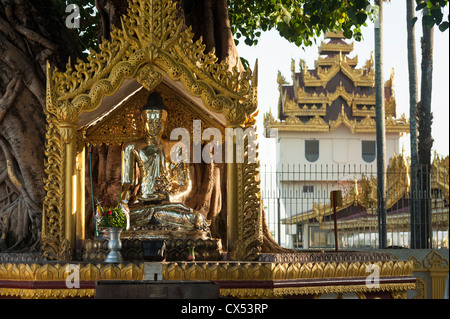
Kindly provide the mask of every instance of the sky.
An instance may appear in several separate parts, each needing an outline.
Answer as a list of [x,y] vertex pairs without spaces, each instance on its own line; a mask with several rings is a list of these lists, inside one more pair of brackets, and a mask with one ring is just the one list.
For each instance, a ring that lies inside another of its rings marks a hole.
[[[300,59],[305,59],[308,69],[314,68],[314,62],[318,57],[318,49],[324,37],[317,39],[317,45],[305,48],[298,47],[279,36],[278,31],[270,31],[262,34],[258,45],[250,47],[242,43],[238,45],[238,51],[240,56],[248,60],[252,69],[257,58],[259,65],[258,95],[259,109],[259,114],[257,118],[259,149],[261,164],[275,164],[274,139],[268,139],[263,136],[263,116],[271,108],[272,114],[276,117],[279,94],[277,80],[279,70],[291,85],[291,59],[295,60],[297,73]],[[397,104],[397,118],[404,113],[409,119],[409,78],[407,58],[406,3],[400,0],[393,0],[389,3],[385,3],[383,7],[383,41],[384,50],[383,73],[384,81],[388,80],[393,67],[395,75],[394,87]],[[449,156],[449,30],[442,32],[435,27],[434,39],[432,103],[433,121],[432,132],[434,143],[432,152],[436,151],[441,156]],[[374,26],[370,22],[367,27],[363,27],[363,41],[346,40],[350,43],[354,41],[354,51],[348,56],[352,57],[358,56],[358,68],[361,68],[370,57],[370,53],[374,50]],[[419,19],[415,27],[419,101],[420,97],[421,60],[420,39],[422,35],[422,27]],[[405,148],[406,154],[410,155],[410,134],[400,138],[400,149]],[[448,6],[444,15],[448,16]]]

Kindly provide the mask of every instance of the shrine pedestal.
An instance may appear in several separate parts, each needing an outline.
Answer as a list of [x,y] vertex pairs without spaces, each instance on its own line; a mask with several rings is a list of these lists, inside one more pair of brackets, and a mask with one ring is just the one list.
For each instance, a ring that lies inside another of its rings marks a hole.
[[[162,262],[158,263],[128,262],[121,264],[106,264],[99,262],[73,262],[73,263],[45,261],[23,263],[11,262],[0,263],[0,298],[53,298],[57,299],[74,298],[95,298],[98,281],[109,281],[124,282],[131,287],[143,281],[166,282],[186,282],[190,284],[207,281],[216,283],[220,288],[220,298],[255,299],[267,298],[276,299],[289,299],[294,298],[313,299],[348,296],[361,299],[378,298],[406,298],[407,291],[415,289],[416,279],[413,275],[414,266],[412,261],[390,260],[388,261],[300,262],[284,263],[273,262],[225,261],[189,262]],[[142,288],[130,288],[144,291],[143,299],[149,297],[148,291]],[[378,267],[379,272],[374,274],[366,270]],[[164,288],[168,297],[172,296],[168,289]]]
[[[152,238],[123,238],[121,253],[125,260],[132,261],[188,261],[189,247],[194,247],[195,257],[195,261],[216,261],[222,259],[222,247],[220,239],[207,239],[199,238],[195,239],[178,237],[156,237]],[[105,258],[108,251],[108,240],[105,238],[90,240],[86,240],[82,258],[86,261],[102,262]]]

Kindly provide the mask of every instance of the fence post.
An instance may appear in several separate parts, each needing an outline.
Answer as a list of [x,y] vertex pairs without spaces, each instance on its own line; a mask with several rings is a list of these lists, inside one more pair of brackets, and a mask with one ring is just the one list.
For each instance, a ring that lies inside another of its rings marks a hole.
[[337,253],[338,249],[338,238],[337,219],[337,206],[342,206],[342,193],[340,190],[336,190],[331,192],[331,196],[330,196],[334,212],[334,228],[335,246],[335,250]]

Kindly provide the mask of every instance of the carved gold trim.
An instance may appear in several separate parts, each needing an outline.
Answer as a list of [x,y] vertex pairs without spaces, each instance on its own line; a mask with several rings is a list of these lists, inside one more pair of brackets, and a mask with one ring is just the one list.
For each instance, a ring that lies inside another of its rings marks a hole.
[[[300,86],[300,80],[295,70],[295,63],[293,59],[291,69],[292,73],[294,97],[290,99],[287,95],[287,91],[283,91],[283,85],[288,84],[283,76],[279,72],[277,81],[279,85],[280,95],[280,101],[278,107],[278,113],[286,115],[288,119],[284,122],[272,121],[265,121],[265,129],[277,129],[283,131],[315,132],[311,127],[306,127],[293,118],[304,116],[325,116],[327,109],[337,98],[341,97],[345,100],[352,111],[352,116],[358,119],[351,120],[345,115],[340,115],[335,121],[329,121],[329,130],[333,130],[341,124],[345,124],[352,133],[376,133],[375,116],[375,94],[367,95],[363,94],[347,93],[341,82],[334,92],[306,93],[305,87],[326,87],[331,79],[339,72],[345,74],[353,83],[355,87],[374,87],[374,61],[372,53],[363,68],[356,69],[357,58],[351,59],[344,54],[353,51],[353,44],[340,43],[336,44],[323,42],[321,50],[340,52],[333,57],[319,58],[315,64],[315,70],[308,70],[304,61],[300,59],[300,75],[303,81],[303,86]],[[386,118],[386,132],[402,134],[409,132],[409,123],[403,115],[401,119],[396,119],[396,101],[393,88],[394,74],[393,69],[390,79],[385,83],[385,87],[391,90],[391,96],[385,100]],[[338,33],[329,35],[333,38],[345,39]],[[320,126],[318,132],[328,131],[325,127]]]
[[56,299],[79,298],[93,298],[95,295],[95,289],[27,289],[5,288],[0,288],[0,296],[7,297],[19,297],[22,299]]
[[[380,267],[380,277],[403,276],[411,276],[414,269],[413,261],[393,260],[395,261],[359,262],[275,263],[261,262],[201,262],[197,263],[179,262],[171,262],[163,263],[163,279],[168,280],[216,280],[227,281],[244,280],[255,281],[309,279],[320,278],[367,278],[367,265],[376,264]],[[0,263],[0,280],[17,281],[65,281],[68,274],[72,272],[74,266],[79,268],[80,276],[80,281],[113,280],[143,280],[145,273],[144,264],[91,264],[72,264],[50,263],[42,264]]]
[[309,104],[318,104],[327,103],[329,102],[329,98],[323,93],[318,94],[315,92],[311,94],[306,93],[304,88],[303,88],[298,85],[297,79],[294,83],[295,88],[296,86],[295,93],[295,98],[301,105],[302,103]]
[[[338,263],[334,262],[330,263],[321,262],[317,263],[240,263],[217,262],[213,263],[196,264],[188,263],[166,263],[163,269],[163,277],[167,280],[187,280],[246,281],[263,281],[282,280],[334,278],[366,278],[369,262]],[[221,289],[221,295],[243,298],[275,298],[290,295],[359,292],[381,291],[400,292],[415,289],[415,283],[401,283],[397,284],[382,284],[377,288],[370,288],[365,285],[337,285],[333,286],[311,287],[255,288],[249,288]],[[402,276],[412,276],[414,262],[394,261],[387,262],[375,262],[379,267],[381,277]]]
[[[297,108],[297,111],[285,112],[288,117],[284,122],[277,121],[273,118],[267,117],[267,121],[263,122],[266,129],[277,129],[280,131],[316,132],[322,132],[333,131],[343,124],[345,126],[350,130],[352,134],[359,133],[376,133],[376,123],[374,118],[368,114],[360,121],[355,120],[357,119],[350,120],[347,115],[343,110],[341,112],[335,120],[330,120],[328,124],[321,118],[321,125],[316,118],[312,118],[309,126],[300,121],[297,117],[292,115],[303,112],[303,109]],[[399,119],[395,119],[387,118],[385,127],[386,133],[398,133],[400,134],[409,133],[409,120],[405,120],[404,115]],[[309,109],[306,114],[310,115],[314,114]],[[369,110],[366,112],[370,113],[373,111]],[[321,116],[321,114],[316,115],[314,117]]]
[[425,269],[430,270],[430,269],[437,270],[447,270],[448,272],[449,265],[449,261],[440,254],[437,252],[433,250],[426,257],[423,261],[423,265]]
[[79,281],[85,281],[108,280],[144,280],[144,265],[131,264],[70,264],[54,263],[38,264],[0,263],[0,280],[17,281],[65,281],[68,275],[73,271],[73,267],[77,267],[80,275]]
[[[255,281],[308,279],[333,278],[337,279],[350,278],[367,278],[367,267],[371,262],[293,263],[239,262],[210,262],[198,263],[174,262],[172,263],[163,263],[163,280],[188,280],[192,281],[201,280],[230,281]],[[80,281],[115,280],[145,280],[145,269],[144,264],[64,264],[57,263],[33,264],[2,263],[0,267],[0,280],[28,282],[50,281],[57,282],[65,281],[75,265],[79,267]],[[365,285],[342,285],[315,287],[287,287],[270,289],[221,289],[221,295],[245,298],[256,297],[260,298],[269,297],[280,297],[288,295],[336,293],[343,293],[350,292],[361,293],[373,291],[386,291],[399,292],[414,289],[414,284],[408,283],[400,283],[398,284],[381,284],[379,288],[370,288]],[[51,298],[92,297],[95,289],[38,289],[0,288],[0,296],[9,296],[25,298]],[[380,267],[380,277],[411,277],[413,269],[413,261],[391,261],[383,262],[379,261],[374,263]]]
[[353,43],[349,44],[345,43],[329,43],[322,41],[321,46],[320,44],[319,50],[320,54],[323,54],[323,52],[335,52],[348,53],[352,52],[354,48],[354,44]]
[[443,196],[448,202],[449,196],[449,181],[448,183],[449,177],[449,156],[441,157],[435,152],[434,157],[432,164],[432,182],[433,188],[437,188],[443,192]]
[[427,286],[425,280],[424,280],[421,278],[416,278],[416,285],[415,290],[417,293],[417,295],[412,298],[414,299],[426,299],[426,288]]
[[[232,281],[242,280],[249,281],[287,280],[304,279],[337,278],[366,278],[368,275],[367,270],[367,266],[373,264],[369,262],[341,262],[289,263],[234,262],[185,263],[180,262],[178,263],[165,263],[163,269],[163,278],[166,280],[209,280]],[[384,262],[378,261],[373,263],[379,266],[381,277],[402,276],[412,276],[413,270],[413,261],[406,261],[397,260]]]
[[336,88],[335,92],[331,93],[327,93],[328,102],[331,106],[331,103],[335,101],[337,98],[341,97],[346,101],[348,105],[352,105],[351,104],[355,97],[354,93],[352,94],[348,93],[345,89],[345,88],[342,84],[342,82],[340,82],[340,85],[336,87]]
[[[449,270],[449,261],[443,256],[435,250],[431,250],[421,261],[414,254],[407,259],[413,263],[414,271],[420,273],[429,275],[430,281],[428,286],[424,278],[417,276],[416,281],[416,286],[415,290],[418,294],[413,299],[442,299],[444,295],[447,275]],[[427,290],[432,294],[427,297]]]
[[[40,282],[45,281],[60,282],[64,282],[73,271],[74,267],[78,267],[80,277],[76,279],[81,282],[86,281],[109,280],[144,280],[144,265],[130,264],[65,264],[57,263],[35,264],[9,263],[0,263],[0,281]],[[0,288],[0,296],[11,297],[19,297],[23,299],[53,299],[76,298],[92,298],[95,294],[95,289],[81,289],[75,288],[71,289],[53,288],[44,289],[6,288]]]
[[345,37],[343,33],[343,31],[331,30],[333,31],[327,31],[325,35],[325,38],[332,38],[345,39]]
[[341,111],[339,114],[336,120],[330,120],[329,122],[330,130],[333,131],[337,128],[342,124],[349,128],[352,133],[355,133],[356,129],[356,128],[358,124],[356,120],[350,120],[344,110],[344,106],[343,105]]
[[305,68],[301,70],[303,77],[305,86],[310,87],[314,87],[321,86],[325,88],[329,81],[340,71],[341,71],[353,82],[355,86],[373,87],[375,77],[374,70],[370,70],[366,73],[364,69],[355,69],[346,62],[342,55],[336,55],[334,62],[330,67],[324,67],[318,66],[317,71],[317,76],[313,75],[310,71]]
[[[252,140],[249,135],[244,141],[244,162],[234,164],[236,167],[236,187],[229,183],[228,192],[235,192],[232,197],[236,199],[236,211],[241,213],[237,214],[229,209],[228,213],[235,214],[235,218],[228,219],[235,225],[228,224],[228,227],[233,227],[236,235],[238,239],[235,248],[231,253],[232,259],[237,260],[249,260],[247,261],[257,260],[263,243],[262,218],[262,201],[260,188],[259,169],[259,159],[254,163],[250,163],[250,150],[258,151],[258,145],[256,141],[256,135]],[[256,120],[256,113],[244,127],[244,130],[251,127]],[[233,168],[228,165],[227,169]],[[256,134],[254,131],[250,134]]]
[[365,293],[370,292],[390,292],[393,299],[406,299],[406,291],[414,289],[415,284],[382,284],[378,289],[370,289],[363,285],[344,285],[313,287],[296,287],[265,289],[261,288],[225,289],[220,289],[220,295],[242,299],[258,298],[259,299],[272,299],[283,298],[284,296],[301,295],[313,295],[315,299],[320,299],[323,294],[329,294],[336,293],[340,294],[349,293],[356,293],[360,299],[366,299]]
[[[98,122],[91,125],[87,128],[84,140],[85,145],[91,143],[95,145],[106,144],[119,144],[131,141],[136,140],[142,137],[143,127],[140,113],[142,105],[144,105],[148,97],[149,92],[145,89],[141,89],[126,101],[122,107],[115,109]],[[168,138],[173,129],[182,127],[187,129],[191,134],[192,140],[193,120],[201,120],[202,128],[202,132],[207,128],[211,127],[218,128],[224,137],[224,127],[205,113],[203,113],[188,101],[172,90],[164,84],[160,84],[154,89],[160,93],[170,114],[164,135],[163,136]]]
[[[315,62],[315,66],[316,68],[321,67],[331,66],[334,65],[335,61],[335,58],[333,57],[329,58],[331,57],[323,58],[319,57],[317,61]],[[349,66],[356,67],[358,63],[358,56],[356,56],[353,58],[347,57],[349,56],[344,56],[344,60]]]

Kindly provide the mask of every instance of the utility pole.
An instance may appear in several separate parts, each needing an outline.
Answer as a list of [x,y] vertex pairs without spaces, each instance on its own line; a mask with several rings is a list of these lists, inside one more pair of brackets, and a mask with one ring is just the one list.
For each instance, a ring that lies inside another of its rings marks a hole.
[[386,182],[385,177],[386,165],[386,153],[385,122],[385,99],[383,73],[383,48],[382,44],[383,38],[383,0],[374,0],[379,9],[378,18],[375,23],[375,71],[376,117],[376,135],[377,157],[377,203],[378,221],[379,243],[379,248],[382,249],[386,248],[387,244],[386,211]]

